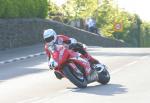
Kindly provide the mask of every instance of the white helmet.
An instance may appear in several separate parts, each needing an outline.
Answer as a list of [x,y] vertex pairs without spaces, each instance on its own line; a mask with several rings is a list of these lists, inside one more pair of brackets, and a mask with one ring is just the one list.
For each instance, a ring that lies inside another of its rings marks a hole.
[[48,30],[44,30],[43,37],[45,41],[45,42],[49,43],[51,45],[55,42],[57,37],[56,32],[52,29],[46,29]]

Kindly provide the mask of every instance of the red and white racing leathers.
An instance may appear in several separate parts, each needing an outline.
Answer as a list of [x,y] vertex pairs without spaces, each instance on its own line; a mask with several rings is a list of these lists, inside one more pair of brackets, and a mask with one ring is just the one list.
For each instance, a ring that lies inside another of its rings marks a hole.
[[[68,45],[69,47],[70,44],[75,43],[76,40],[73,38],[67,37],[69,36],[61,35],[57,35],[57,38],[55,44],[61,44]],[[80,52],[80,49],[78,52],[82,54],[84,57],[88,59],[90,63],[98,63],[98,61],[96,60],[85,51],[84,48],[79,48],[83,50],[81,51],[84,51],[84,53]],[[46,42],[45,46],[45,50],[48,57],[49,59],[51,56],[51,52],[49,48],[49,46]],[[77,43],[77,42],[76,41],[76,43]]]

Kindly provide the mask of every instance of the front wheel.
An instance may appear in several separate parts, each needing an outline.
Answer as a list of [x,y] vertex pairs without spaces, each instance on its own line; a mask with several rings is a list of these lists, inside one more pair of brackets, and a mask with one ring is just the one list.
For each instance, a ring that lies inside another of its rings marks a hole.
[[[77,87],[79,87],[79,88],[86,88],[87,87],[87,80],[84,77],[83,73],[81,72],[81,70],[77,67],[78,70],[80,71],[78,73],[71,68],[69,65],[66,65],[64,66],[63,71],[64,74],[74,85],[76,85]],[[80,73],[79,73],[80,72]]]
[[102,72],[99,73],[98,76],[99,77],[98,82],[104,85],[108,83],[110,80],[110,75],[108,71],[106,65]]

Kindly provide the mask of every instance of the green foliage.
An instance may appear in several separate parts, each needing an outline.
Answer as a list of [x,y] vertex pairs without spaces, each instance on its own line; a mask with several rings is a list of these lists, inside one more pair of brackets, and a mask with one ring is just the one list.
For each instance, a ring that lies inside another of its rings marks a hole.
[[123,22],[123,31],[121,32],[115,32],[115,30],[112,34],[116,39],[120,39],[132,45],[133,46],[140,46],[140,34],[141,36],[140,31],[141,23],[142,23],[140,19],[137,15],[132,15],[126,12],[122,11],[121,13],[122,15],[122,19],[121,19]]
[[1,0],[0,3],[0,9],[1,7],[0,12],[0,17],[3,18],[7,18],[8,16],[11,17],[19,15],[18,14],[16,11],[17,8],[12,6],[14,5],[13,1],[9,0]]
[[59,7],[54,3],[49,1],[48,9],[51,17],[51,15],[53,15],[57,14],[57,13],[59,9]]
[[114,30],[113,32],[113,26],[115,19],[118,20],[119,18],[118,16],[116,19],[115,15],[116,17],[117,10],[115,7],[114,9],[111,0],[110,2],[107,0],[103,0],[102,4],[100,5],[97,12],[98,12],[97,17],[97,25],[100,29],[103,35],[109,37],[113,38],[112,32],[113,34]]
[[72,19],[85,18],[91,16],[93,16],[93,12],[97,9],[97,0],[68,0],[68,1],[67,3],[63,5],[61,9],[64,15],[65,16]]
[[54,3],[49,1],[48,8],[48,12],[49,18],[53,19],[58,17],[60,13],[61,14],[60,10],[59,12],[59,7]]
[[141,46],[144,47],[150,47],[150,22],[144,22],[141,26],[141,35],[142,33],[141,38]]
[[45,18],[47,15],[48,8],[47,4],[48,6],[47,0],[0,0],[0,18],[33,18],[37,17],[38,18]]
[[[140,46],[141,44],[141,35],[143,35],[139,32],[141,32],[141,26],[142,22],[140,18],[135,14],[131,14],[127,12],[122,9],[117,8],[117,5],[114,5],[113,0],[103,0],[102,5],[98,8],[97,25],[100,29],[103,36],[106,36],[112,38],[119,39],[124,41],[132,46]],[[122,32],[118,32],[114,31],[114,23],[116,22],[122,22],[123,26],[123,30]]]
[[[100,29],[101,35],[105,36],[110,38],[117,39],[121,40],[133,46],[139,47],[140,46],[150,46],[150,23],[147,23],[143,22],[142,24],[142,20],[135,14],[131,14],[128,12],[124,10],[117,7],[117,4],[114,3],[114,0],[100,0],[102,3],[98,4],[98,0],[67,0],[69,1],[62,6],[63,7],[58,7],[55,5],[50,11],[57,13],[58,11],[62,13],[64,17],[70,20],[72,20],[80,18],[85,20],[88,17],[93,17],[95,18],[97,23],[97,27]],[[122,22],[123,26],[123,30],[122,32],[118,32],[114,31],[114,22]]]

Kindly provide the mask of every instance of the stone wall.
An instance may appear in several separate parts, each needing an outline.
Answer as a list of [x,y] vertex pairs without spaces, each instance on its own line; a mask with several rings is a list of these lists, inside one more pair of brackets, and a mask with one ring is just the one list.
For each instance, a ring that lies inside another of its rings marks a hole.
[[128,46],[124,43],[117,40],[114,40],[102,37],[92,33],[72,27],[69,26],[55,21],[39,19],[0,19],[0,50],[7,48],[11,48],[23,46],[35,44],[41,42],[42,42],[42,36],[43,30],[50,28],[54,29],[59,34],[63,34],[63,33],[71,37],[73,37],[77,39],[79,41],[84,43],[88,45],[102,46],[107,47],[124,47]]

